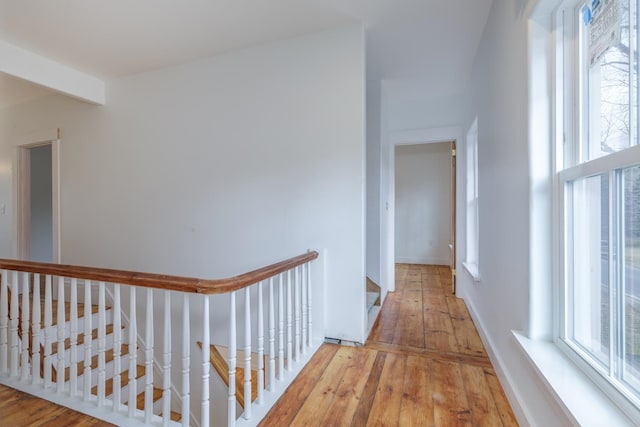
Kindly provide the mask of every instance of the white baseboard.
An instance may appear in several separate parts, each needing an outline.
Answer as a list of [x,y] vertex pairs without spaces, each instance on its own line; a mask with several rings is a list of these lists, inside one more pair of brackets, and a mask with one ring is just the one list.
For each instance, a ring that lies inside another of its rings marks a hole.
[[451,263],[449,258],[431,258],[409,257],[396,257],[395,263],[410,264],[437,265],[443,265],[447,266]]
[[527,407],[525,398],[506,368],[501,357],[495,351],[495,346],[493,342],[486,333],[486,328],[477,313],[473,304],[469,299],[464,299],[465,303],[478,332],[499,380],[502,386],[516,418],[520,426],[531,426],[529,421],[534,419],[529,408]]

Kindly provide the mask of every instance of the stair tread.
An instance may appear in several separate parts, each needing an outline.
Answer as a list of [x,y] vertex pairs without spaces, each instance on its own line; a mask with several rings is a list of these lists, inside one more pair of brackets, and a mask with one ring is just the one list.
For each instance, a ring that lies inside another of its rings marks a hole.
[[[84,344],[85,336],[84,330],[82,333],[78,333],[77,344],[79,346]],[[113,329],[113,324],[108,324],[105,329],[107,336],[113,333],[114,327]],[[92,341],[96,341],[98,337],[98,329],[96,328],[92,330]],[[69,349],[71,346],[71,342],[70,338],[66,338],[64,342],[64,346],[65,350]],[[58,342],[52,342],[52,353],[57,353]]]
[[[112,395],[113,391],[113,385],[114,379],[110,378],[105,381],[105,395],[108,396]],[[129,382],[129,371],[128,369],[120,374],[120,381],[121,387],[127,386]],[[145,373],[145,369],[144,366],[138,365],[136,367],[136,379],[143,377]],[[92,395],[97,395],[97,386],[94,386],[91,391]]]
[[[105,364],[111,362],[114,357],[114,353],[113,349],[108,349],[105,353]],[[98,368],[98,363],[99,355],[97,354],[92,356],[91,361],[91,369],[93,370]],[[84,359],[77,362],[77,369],[78,375],[82,375],[84,370]],[[121,356],[126,356],[129,352],[129,347],[127,344],[123,344],[121,348]],[[70,367],[65,367],[65,382],[69,381],[70,375]],[[56,382],[56,366],[53,366],[52,373],[52,381]]]
[[[210,344],[210,361],[216,371],[225,384],[229,387],[228,348],[223,346],[218,346]],[[237,352],[237,360],[242,361],[236,365],[236,398],[239,404],[244,407],[245,398],[244,397],[244,352]],[[255,401],[257,397],[258,385],[257,372],[257,363],[258,359],[256,353],[252,353],[251,388],[251,401]],[[256,369],[253,369],[253,365],[254,354],[256,362]],[[266,356],[264,356],[263,368],[265,366],[266,360]],[[198,345],[202,348],[202,343],[198,341]],[[226,350],[225,354],[222,353]],[[261,386],[264,388],[264,384]]]

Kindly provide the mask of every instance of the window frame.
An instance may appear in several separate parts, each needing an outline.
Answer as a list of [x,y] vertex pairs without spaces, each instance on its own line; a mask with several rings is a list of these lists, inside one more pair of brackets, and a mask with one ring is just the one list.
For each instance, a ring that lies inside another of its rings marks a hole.
[[[571,259],[570,248],[571,231],[570,220],[570,191],[568,185],[575,180],[605,174],[610,177],[610,192],[614,192],[618,185],[612,186],[617,175],[626,168],[640,165],[640,144],[604,156],[580,162],[584,158],[582,138],[586,126],[583,122],[585,103],[583,96],[585,85],[580,68],[580,42],[575,22],[576,18],[575,12],[582,8],[586,0],[563,0],[553,12],[552,26],[555,30],[553,69],[554,99],[553,103],[554,129],[551,154],[553,180],[552,187],[553,233],[554,257],[553,268],[557,306],[554,310],[554,341],[567,357],[596,383],[605,394],[636,422],[640,421],[640,390],[633,391],[619,379],[613,376],[614,362],[605,369],[599,365],[596,358],[571,339],[569,319],[571,312],[571,270],[568,266]],[[637,114],[638,86],[630,98],[631,110]],[[609,250],[610,278],[614,274],[613,251]],[[609,196],[610,216],[614,216],[612,200],[615,196]],[[611,361],[616,357],[615,348],[609,348]],[[637,48],[640,32],[636,34],[633,46]],[[634,13],[639,4],[637,0],[629,13]],[[613,227],[609,227],[609,235],[614,234]],[[567,12],[573,13],[567,20]],[[610,322],[614,316],[612,308]],[[633,132],[639,132],[637,127]]]
[[476,117],[469,128],[466,135],[466,174],[465,197],[465,208],[466,216],[465,220],[466,234],[465,260],[463,264],[465,268],[473,278],[475,282],[480,282],[479,271],[479,205],[478,182],[478,118]]

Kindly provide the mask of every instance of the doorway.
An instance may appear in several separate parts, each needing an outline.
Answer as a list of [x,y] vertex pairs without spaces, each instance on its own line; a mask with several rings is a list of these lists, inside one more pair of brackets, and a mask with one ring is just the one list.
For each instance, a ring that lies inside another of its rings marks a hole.
[[[380,202],[381,222],[381,252],[380,257],[381,281],[388,290],[392,292],[395,290],[395,269],[396,259],[395,240],[396,219],[395,192],[396,166],[395,161],[396,147],[400,146],[438,143],[463,141],[463,133],[460,127],[445,127],[441,128],[419,129],[408,131],[402,131],[392,132],[389,136],[388,149],[382,151],[381,198]],[[459,167],[454,171],[452,166],[450,180],[451,184],[446,186],[451,190],[451,239],[448,243],[452,246],[448,250],[444,264],[448,266],[452,263],[456,267],[458,263],[456,238],[461,235],[459,214],[457,207],[462,205],[462,201],[457,199],[464,193],[456,191],[462,180],[458,175],[460,172]],[[448,159],[447,163],[453,166],[453,159]],[[452,183],[454,174],[457,179]],[[457,268],[453,268],[451,272],[455,272]],[[455,200],[456,208],[452,207]],[[454,153],[451,149],[451,157]]]
[[436,142],[412,145],[399,145],[395,148],[395,263],[451,266],[453,262],[452,258],[455,251],[455,182],[451,180],[454,173],[452,158],[455,153],[452,149],[452,142]]
[[59,213],[58,167],[59,161],[59,139],[57,129],[54,135],[44,140],[39,140],[32,137],[29,142],[17,146],[16,183],[16,251],[18,259],[40,262],[56,263],[60,262]]

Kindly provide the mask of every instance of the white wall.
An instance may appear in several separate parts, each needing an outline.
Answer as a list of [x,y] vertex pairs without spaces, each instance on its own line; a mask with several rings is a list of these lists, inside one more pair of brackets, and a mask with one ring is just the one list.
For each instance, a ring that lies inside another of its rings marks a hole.
[[568,424],[567,419],[545,388],[511,334],[511,330],[527,330],[529,308],[529,186],[527,64],[527,20],[525,14],[526,1],[495,0],[474,64],[470,88],[470,101],[473,107],[466,118],[465,131],[470,125],[474,115],[478,116],[479,203],[479,272],[482,282],[474,283],[469,275],[459,267],[458,282],[459,293],[465,300],[486,342],[491,357],[520,422],[524,425],[546,426]]
[[30,226],[29,261],[53,262],[53,226],[52,191],[52,148],[50,144],[29,149],[30,165]]
[[448,246],[450,242],[451,218],[451,143],[426,144],[401,146],[396,147],[395,164],[395,261],[401,263],[450,265],[450,250]]
[[[365,109],[364,35],[361,27],[346,27],[234,52],[186,64],[108,82],[108,103],[103,107],[92,106],[58,95],[5,110],[11,134],[4,142],[37,129],[58,127],[62,130],[61,157],[62,262],[203,277],[227,277],[314,249],[326,249],[327,336],[364,342],[366,312],[364,308]],[[6,147],[0,163],[7,164]],[[8,175],[4,175],[0,188],[5,188]]]
[[[366,275],[380,286],[380,279],[380,156],[382,117],[381,81],[367,81],[367,132],[366,155],[367,162],[366,169],[367,184],[366,237],[367,246],[366,261]],[[386,288],[381,293],[386,295]]]

